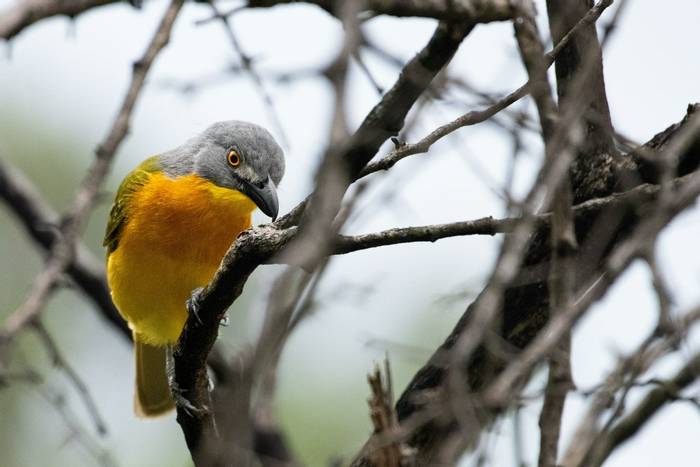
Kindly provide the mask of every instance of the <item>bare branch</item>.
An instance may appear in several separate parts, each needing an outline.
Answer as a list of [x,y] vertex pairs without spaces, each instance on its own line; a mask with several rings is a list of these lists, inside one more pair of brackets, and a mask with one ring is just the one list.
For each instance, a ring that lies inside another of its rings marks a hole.
[[[34,185],[17,169],[0,159],[0,196],[20,221],[25,230],[38,246],[49,252],[59,238],[58,216],[54,211],[45,201]],[[92,302],[97,306],[101,316],[105,319],[127,339],[131,339],[131,331],[119,314],[113,303],[105,278],[104,265],[87,248],[82,242],[78,242],[76,248],[76,254],[66,271],[73,281]]]
[[93,460],[95,465],[103,467],[119,467],[111,452],[103,447],[101,443],[85,430],[82,423],[66,401],[65,395],[45,384],[36,384],[32,387],[39,395],[58,415],[64,424],[67,431],[65,439],[77,442]]
[[284,146],[288,146],[288,139],[271,97],[260,75],[255,68],[251,57],[244,52],[234,31],[227,15],[223,15],[213,1],[208,2],[214,14],[214,18],[218,18],[221,22],[234,50],[239,56],[243,70],[247,73],[253,83],[264,103],[267,109],[269,118],[275,126],[278,133]]
[[[278,252],[290,233],[277,230],[292,219],[296,221],[304,210],[305,202],[273,225],[249,230],[242,233],[226,255],[212,282],[195,298],[201,322],[190,316],[181,335],[175,357],[175,380],[179,388],[196,409],[196,413],[178,409],[178,419],[192,453],[197,453],[202,441],[214,435],[212,413],[204,406],[209,397],[205,361],[218,333],[219,322],[226,310],[240,294],[248,277],[256,267]],[[324,196],[319,205],[311,198],[309,204],[316,217],[316,221],[329,226],[340,206],[341,199],[350,182],[374,155],[382,143],[401,128],[406,114],[434,77],[451,59],[462,40],[471,30],[472,25],[454,27],[441,23],[426,47],[408,63],[397,81],[365,119],[348,144],[333,150],[350,177],[338,184],[336,179],[323,179],[324,169],[320,170],[321,177],[314,192],[332,196]],[[319,212],[317,206],[324,206]]]
[[[469,307],[450,334],[429,360],[416,374],[397,402],[397,410],[402,429],[409,437],[409,445],[421,451],[435,449],[437,444],[445,440],[446,436],[459,428],[450,417],[435,418],[434,405],[427,402],[445,392],[450,361],[447,357],[453,353],[458,340],[472,320],[476,301]],[[524,268],[507,289],[503,298],[503,321],[493,332],[511,348],[523,349],[531,343],[548,321],[549,315],[546,305],[548,293],[547,280],[549,243],[546,239],[549,235],[549,229],[539,227],[528,248],[524,261]],[[581,278],[594,276],[609,254],[638,224],[641,218],[635,213],[638,203],[632,199],[630,204],[621,203],[607,209],[593,210],[587,215],[576,214],[576,233],[581,245],[580,257],[585,259],[577,272]],[[682,156],[678,174],[687,174],[696,169],[700,158],[699,137],[693,130],[697,106],[690,106],[684,120],[656,136],[648,143],[645,150],[652,152],[662,150],[672,141],[683,139],[685,144],[676,152]],[[482,347],[469,361],[466,368],[469,387],[473,390],[482,388],[492,382],[513,355],[509,353],[507,358]],[[631,157],[618,161],[618,168],[609,175],[619,177],[630,177],[627,172],[641,166]],[[608,183],[609,195],[614,189],[616,183]],[[654,179],[653,171],[643,178]]]
[[[481,23],[508,20],[511,13],[508,0],[423,0],[419,1],[411,0],[371,0],[364,2],[364,9],[375,13],[403,17],[412,16],[433,18],[446,21]],[[248,0],[247,6],[251,8],[271,7],[282,4],[302,2],[316,5],[335,15],[333,0]]]
[[62,369],[73,385],[83,401],[88,413],[93,420],[97,430],[101,435],[107,434],[107,428],[95,402],[86,385],[80,377],[60,351],[57,344],[43,324],[40,320],[33,321],[33,327],[46,348],[55,366]]
[[50,17],[57,16],[61,16],[74,17],[88,10],[101,6],[117,2],[114,0],[73,0],[69,1],[57,0],[24,0],[16,2],[12,7],[6,9],[0,13],[0,38],[8,40],[20,33],[23,29],[37,22]]
[[[523,217],[516,225],[511,235],[506,237],[487,285],[474,303],[469,323],[455,341],[450,353],[446,381],[448,400],[454,414],[454,420],[459,424],[459,430],[453,430],[447,437],[425,452],[423,462],[455,462],[465,448],[476,443],[482,428],[481,415],[476,413],[476,408],[471,400],[463,396],[470,391],[464,372],[469,360],[483,342],[496,334],[495,325],[499,318],[506,291],[520,273],[520,265],[526,257],[532,234],[537,233],[534,213],[537,208],[547,210],[557,195],[558,189],[567,177],[572,157],[571,151],[564,150],[570,138],[575,115],[569,114],[560,119],[555,134],[553,120],[555,111],[551,98],[546,96],[548,87],[539,39],[531,37],[523,42],[523,32],[530,37],[536,32],[522,31],[516,18],[519,40],[534,90],[534,95],[540,114],[545,142],[546,156],[535,181],[521,206]],[[523,21],[520,26],[527,27]]]
[[[581,128],[585,133],[580,150],[582,156],[575,159],[572,172],[575,202],[600,195],[606,188],[602,183],[596,184],[587,179],[591,173],[610,165],[610,158],[617,152],[613,140],[614,131],[612,126],[605,88],[602,64],[602,52],[594,23],[588,22],[569,36],[570,40],[561,50],[556,59],[555,66],[560,109],[562,113],[572,112],[577,109],[583,109]],[[559,43],[578,24],[590,13],[587,1],[571,0],[547,0],[547,8],[552,36],[554,43]],[[603,9],[611,4],[612,0],[601,0],[599,7]],[[589,193],[580,192],[584,185]],[[588,181],[581,184],[578,179]]]
[[[531,80],[483,110],[471,111],[446,124],[439,127],[416,143],[402,145],[379,160],[368,164],[361,172],[357,178],[366,176],[375,172],[388,169],[404,158],[412,155],[426,153],[432,145],[445,136],[463,127],[482,123],[527,95],[532,91],[533,83]],[[553,49],[546,54],[546,68],[553,64],[556,57],[580,30],[595,23],[605,10],[611,4],[613,0],[602,0],[585,14],[567,34],[563,36]]]
[[[499,233],[511,233],[520,218],[507,218],[497,219],[490,217],[480,219],[450,223],[408,227],[394,228],[372,233],[355,235],[339,235],[335,237],[334,246],[330,253],[335,255],[346,254],[358,251],[385,246],[419,242],[433,242],[447,238],[474,235],[495,235]],[[643,184],[628,191],[590,200],[572,207],[575,219],[590,218],[606,210],[638,205],[656,199],[661,189],[659,185]],[[262,254],[266,257],[265,264],[295,264],[272,254],[284,248],[297,233],[296,226],[281,231],[268,227],[257,238],[266,245]],[[548,229],[551,222],[551,213],[543,213],[533,216],[538,228]],[[678,187],[685,183],[685,179],[673,180],[673,186]]]
[[484,110],[471,111],[446,124],[439,127],[416,143],[402,145],[379,160],[368,164],[360,173],[358,178],[366,176],[378,171],[386,170],[394,166],[398,162],[406,157],[427,152],[433,144],[442,138],[462,127],[473,125],[483,122],[528,94],[530,88],[529,83],[527,83]]
[[668,404],[679,399],[681,390],[696,381],[700,373],[700,353],[696,353],[670,380],[661,382],[656,388],[652,389],[640,403],[629,411],[627,415],[615,424],[611,429],[598,439],[591,465],[599,466],[607,459],[612,452],[632,437],[660,410]]
[[553,317],[551,321],[533,341],[501,374],[485,393],[486,404],[491,407],[505,407],[505,403],[513,394],[513,388],[523,384],[524,379],[541,358],[548,355],[564,334],[568,332],[585,310],[605,293],[609,287],[636,257],[643,253],[643,248],[648,238],[656,236],[670,220],[694,202],[700,193],[700,174],[692,174],[685,177],[686,182],[676,193],[677,197],[671,209],[661,212],[645,223],[641,224],[634,235],[619,246],[611,255],[605,265],[602,276],[595,278],[581,288],[576,301],[568,309],[562,310],[558,316]]
[[[540,39],[534,14],[534,4],[530,1],[520,1],[516,7],[517,14],[513,22],[520,52],[532,84],[531,94],[536,103],[545,146],[546,158],[565,157],[569,160],[573,160],[572,153],[580,142],[580,138],[575,142],[569,142],[562,151],[556,147],[556,132],[570,132],[567,128],[557,126],[557,110],[548,78],[543,45]],[[569,308],[574,287],[572,257],[577,247],[574,229],[574,217],[572,207],[570,179],[567,175],[555,189],[556,194],[553,203],[550,240],[551,248],[551,262],[549,280],[549,301],[550,315],[556,310]],[[567,333],[549,358],[548,380],[544,393],[544,399],[539,420],[540,434],[540,450],[538,460],[538,467],[553,467],[557,465],[558,448],[564,405],[569,389],[573,386],[570,366],[571,334]]]
[[[570,443],[560,464],[570,467],[585,465],[599,465],[593,461],[606,450],[598,451],[602,446],[600,441],[614,421],[623,413],[627,392],[633,387],[637,377],[641,375],[663,356],[676,349],[678,344],[700,318],[700,307],[696,307],[664,329],[654,328],[636,349],[627,356],[620,358],[614,369],[609,372],[600,388],[596,391],[585,415],[581,418],[574,435],[575,442]],[[601,428],[599,424],[600,416],[614,405],[609,421]],[[619,401],[614,404],[616,397]],[[608,452],[602,457],[607,457]]]

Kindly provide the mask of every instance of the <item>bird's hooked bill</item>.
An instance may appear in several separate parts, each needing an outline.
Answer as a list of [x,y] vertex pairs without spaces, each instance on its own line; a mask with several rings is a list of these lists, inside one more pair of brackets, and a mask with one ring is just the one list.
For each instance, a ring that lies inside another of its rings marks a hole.
[[258,207],[263,213],[272,218],[272,221],[275,221],[277,217],[279,208],[277,193],[275,185],[269,174],[267,180],[261,184],[254,184],[244,180],[244,192]]

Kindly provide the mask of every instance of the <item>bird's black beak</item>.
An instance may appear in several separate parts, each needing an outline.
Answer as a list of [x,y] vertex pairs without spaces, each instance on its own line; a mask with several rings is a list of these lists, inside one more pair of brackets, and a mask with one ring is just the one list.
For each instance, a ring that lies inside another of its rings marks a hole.
[[243,191],[258,207],[263,213],[272,218],[272,221],[275,221],[277,217],[279,208],[278,199],[275,185],[269,175],[268,176],[267,180],[263,182],[254,184],[247,181],[243,180]]

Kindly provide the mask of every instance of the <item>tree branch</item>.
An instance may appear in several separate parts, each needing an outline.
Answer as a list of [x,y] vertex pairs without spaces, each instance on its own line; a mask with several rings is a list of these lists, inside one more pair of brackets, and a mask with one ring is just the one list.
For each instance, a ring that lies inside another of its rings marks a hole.
[[0,13],[0,38],[9,40],[18,34],[25,28],[41,20],[55,16],[66,16],[72,18],[91,9],[116,2],[116,0],[22,0],[17,2],[11,7],[6,9]]
[[[607,101],[603,73],[602,52],[594,23],[587,23],[570,35],[570,39],[557,56],[555,63],[560,110],[562,113],[582,109],[581,128],[585,133],[580,150],[580,156],[576,158],[572,170],[572,181],[575,203],[609,192],[609,187],[604,185],[609,177],[601,177],[597,180],[590,179],[592,175],[604,171],[609,172],[614,165],[612,158],[616,153],[613,137],[614,133]],[[552,37],[555,44],[560,42],[575,25],[585,18],[593,4],[593,0],[547,0],[547,9]],[[600,0],[601,8],[610,5],[613,0]]]
[[[439,127],[416,143],[410,144],[404,144],[392,151],[381,159],[370,163],[362,171],[357,178],[361,178],[381,170],[387,170],[406,157],[417,154],[426,153],[435,142],[460,128],[482,123],[527,95],[532,91],[532,81],[528,80],[525,84],[486,108],[481,110],[471,111],[446,124]],[[594,24],[613,0],[602,0],[590,9],[567,34],[563,36],[553,49],[545,54],[545,64],[547,68],[553,64],[556,57],[576,34],[583,28]]]
[[641,255],[649,238],[653,238],[678,214],[695,202],[700,193],[700,173],[693,173],[684,177],[685,183],[674,192],[676,196],[668,210],[661,211],[643,222],[631,237],[622,242],[612,253],[602,268],[602,275],[591,280],[577,291],[577,300],[568,307],[553,315],[550,321],[534,339],[504,370],[484,392],[485,404],[490,407],[505,408],[509,399],[517,393],[514,388],[524,385],[526,378],[534,367],[543,357],[547,356],[588,307],[600,298],[634,259]]
[[46,348],[52,360],[53,365],[62,369],[73,385],[83,402],[89,415],[94,421],[97,431],[102,435],[107,434],[107,427],[99,411],[94,399],[88,389],[86,385],[61,352],[53,338],[41,321],[37,320],[33,324],[34,329]]
[[[570,442],[559,463],[568,467],[595,465],[594,459],[599,447],[601,435],[606,432],[624,411],[628,392],[637,382],[637,378],[645,372],[660,359],[669,353],[678,350],[678,344],[685,339],[693,326],[700,318],[700,307],[696,306],[677,320],[670,322],[663,328],[659,326],[653,328],[635,350],[626,356],[619,358],[617,363],[594,392],[585,414],[581,418],[574,432],[574,442]],[[607,413],[611,414],[601,428],[600,420]]]
[[[58,229],[59,220],[57,214],[45,201],[34,185],[17,169],[0,159],[0,196],[19,220],[27,233],[39,247],[46,251],[50,251],[60,237]],[[93,302],[100,312],[101,316],[125,337],[131,340],[131,332],[114,305],[105,278],[105,272],[102,263],[87,248],[82,242],[77,242],[76,253],[66,271],[78,288]]]
[[660,410],[668,404],[677,400],[682,390],[697,380],[700,375],[700,353],[696,353],[670,380],[660,382],[656,388],[652,389],[638,405],[630,410],[627,415],[615,424],[610,431],[606,432],[597,440],[592,466],[600,466],[609,456],[612,452],[632,437]]
[[[500,218],[485,217],[480,219],[440,224],[394,228],[372,233],[353,235],[337,235],[333,242],[334,247],[329,254],[340,255],[385,246],[422,242],[435,242],[442,239],[462,236],[479,235],[495,235],[499,233],[510,233],[520,218]],[[582,222],[607,210],[633,207],[656,199],[661,189],[657,184],[643,184],[625,192],[615,193],[606,197],[593,199],[574,206],[572,210],[577,222]],[[252,235],[257,238],[256,242],[263,242],[265,246],[261,253],[266,259],[264,264],[295,264],[273,254],[286,247],[299,230],[295,226],[281,231],[269,226],[259,226],[259,232]],[[549,229],[552,213],[547,212],[534,216],[537,227],[541,229]],[[685,179],[677,179],[672,182],[674,186],[682,185]]]
[[[531,242],[523,262],[524,268],[505,292],[503,299],[503,319],[496,331],[501,339],[514,348],[525,348],[546,324],[548,319],[547,297],[548,257],[549,252],[548,229],[540,225]],[[418,371],[397,402],[397,412],[402,426],[411,426],[408,442],[411,447],[420,451],[432,449],[445,439],[446,434],[458,429],[454,421],[430,419],[426,421],[422,410],[428,402],[444,391],[449,367],[447,358],[472,317],[474,307],[472,303],[454,329],[425,365]],[[581,279],[592,277],[607,256],[637,225],[639,218],[635,213],[638,202],[630,197],[629,204],[621,203],[602,208],[594,199],[583,204],[593,208],[586,214],[576,209],[576,234],[581,243],[579,257],[587,260],[579,264]],[[700,137],[692,131],[694,116],[700,106],[689,106],[687,117],[679,124],[673,125],[646,144],[645,151],[652,153],[664,150],[670,142],[680,136],[685,142],[678,152],[683,170],[678,175],[687,174],[696,168],[700,155]],[[491,352],[482,346],[470,359],[467,366],[467,377],[469,386],[473,391],[482,388],[497,376],[506,363],[503,355]],[[632,157],[627,157],[616,162],[616,169],[611,172],[620,179],[634,178],[628,174],[639,166]],[[364,457],[355,466],[369,465]],[[411,421],[423,418],[423,422],[417,424]],[[612,191],[616,182],[607,184]]]
[[[555,145],[572,138],[566,134],[557,138],[559,132],[568,133],[572,131],[556,123],[565,123],[564,119],[558,119],[558,110],[554,102],[548,77],[544,51],[534,15],[534,4],[530,1],[520,1],[516,7],[517,15],[513,22],[518,45],[533,88],[531,93],[537,108],[547,158],[562,157],[573,160],[572,153],[581,141],[569,141],[561,150]],[[574,287],[572,258],[577,246],[574,228],[570,181],[567,175],[555,189],[556,193],[553,203],[550,239],[552,260],[549,277],[549,308],[553,311],[567,309],[570,305]],[[567,394],[572,385],[570,360],[571,336],[569,331],[549,357],[548,378],[539,420],[540,436],[539,467],[556,467],[558,450],[563,410]]]
[[[496,21],[504,21],[510,18],[510,8],[508,0],[371,0],[364,2],[363,9],[378,14],[382,14],[400,17],[426,17],[446,21],[457,22],[486,23]],[[252,8],[266,8],[282,4],[297,3],[304,3],[315,4],[331,14],[335,15],[333,0],[248,0],[247,7]]]

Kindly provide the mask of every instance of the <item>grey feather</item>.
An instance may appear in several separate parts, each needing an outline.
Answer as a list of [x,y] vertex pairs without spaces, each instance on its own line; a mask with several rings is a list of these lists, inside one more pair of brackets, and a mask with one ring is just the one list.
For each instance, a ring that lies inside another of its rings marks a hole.
[[[240,178],[252,184],[263,184],[270,176],[276,187],[281,182],[285,168],[284,154],[280,146],[266,129],[252,123],[240,121],[224,121],[212,124],[204,132],[190,139],[180,146],[159,156],[164,172],[171,177],[175,177],[195,173],[220,186],[242,191],[241,182],[236,178]],[[231,167],[227,160],[227,154],[230,148],[236,149],[241,156],[241,164],[235,168]]]

